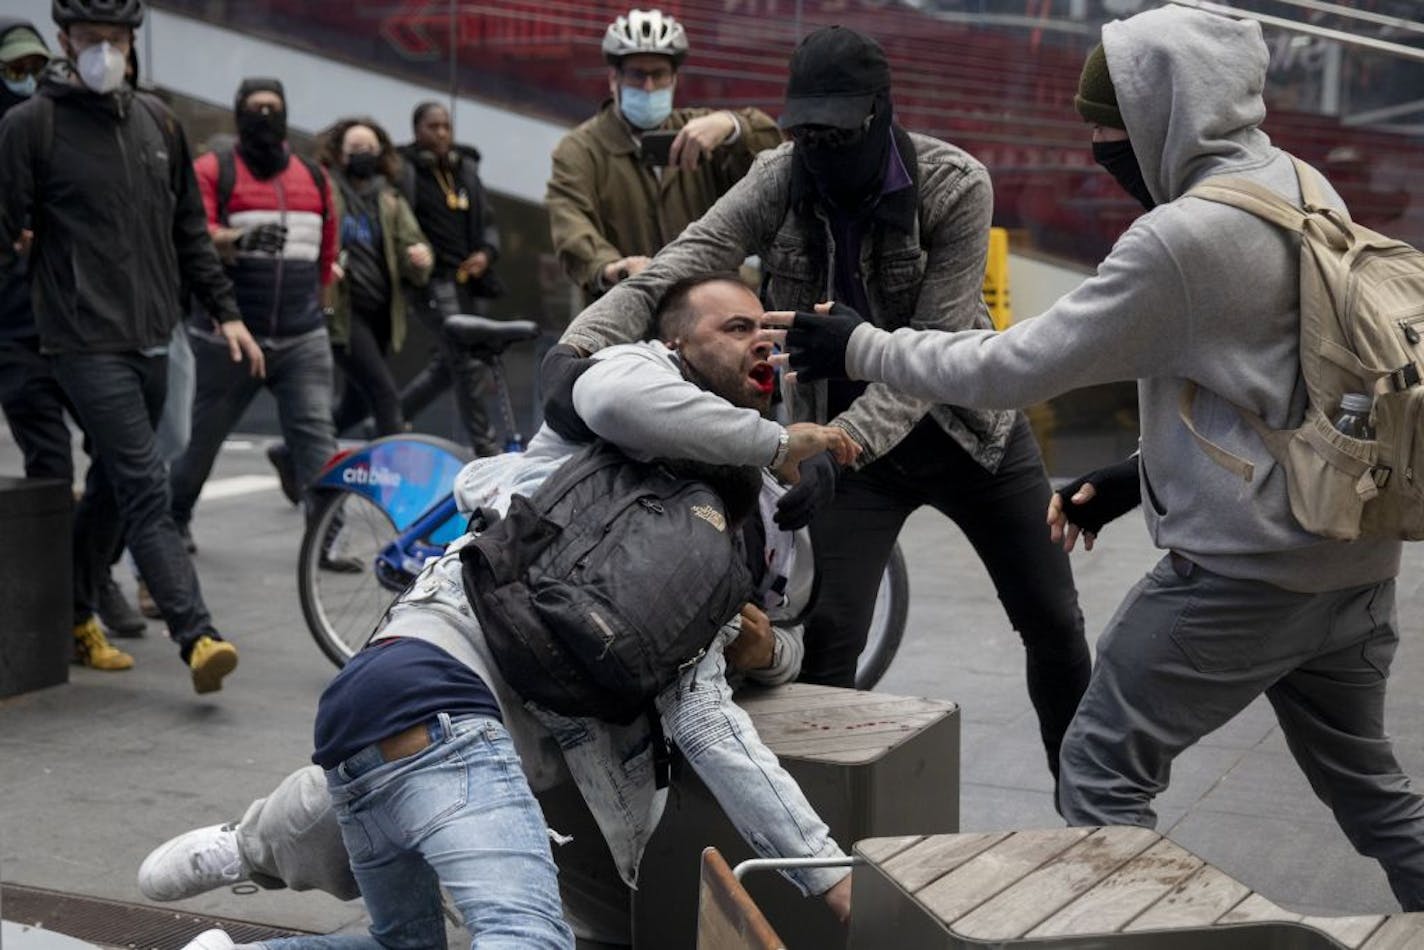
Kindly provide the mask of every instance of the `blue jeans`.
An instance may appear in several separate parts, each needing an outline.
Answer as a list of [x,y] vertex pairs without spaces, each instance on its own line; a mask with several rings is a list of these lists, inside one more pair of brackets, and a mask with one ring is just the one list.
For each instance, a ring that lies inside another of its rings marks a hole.
[[327,936],[291,938],[264,943],[269,950],[344,950],[442,948],[447,945],[438,884],[449,892],[478,950],[572,950],[575,938],[562,916],[557,877],[543,815],[525,779],[508,733],[498,721],[476,716],[452,718],[443,713],[429,724],[431,744],[416,755],[386,763],[377,747],[371,745],[327,772],[327,781],[353,871],[372,921],[369,936]]
[[284,440],[291,452],[297,483],[304,489],[313,483],[337,448],[332,420],[331,397],[333,365],[327,334],[320,330],[277,346],[263,345],[267,374],[262,380],[251,376],[247,362],[233,363],[227,345],[194,334],[189,337],[196,363],[197,391],[193,409],[192,434],[186,451],[171,468],[172,516],[181,526],[189,523],[200,494],[224,442],[261,388],[266,387],[275,395]]
[[74,525],[75,621],[80,622],[93,614],[101,585],[106,581],[122,535],[174,638],[186,653],[202,635],[216,635],[190,558],[171,515],[167,468],[158,451],[155,430],[162,413],[167,389],[167,359],[163,356],[144,356],[134,352],[59,354],[51,363],[91,442],[96,463],[90,466],[84,495],[77,508]]

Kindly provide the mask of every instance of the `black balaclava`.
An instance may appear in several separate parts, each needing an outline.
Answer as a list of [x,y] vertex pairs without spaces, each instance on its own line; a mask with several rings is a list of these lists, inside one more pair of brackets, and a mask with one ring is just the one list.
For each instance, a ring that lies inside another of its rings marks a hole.
[[[243,81],[237,93],[234,112],[238,136],[237,150],[253,174],[260,179],[271,178],[285,169],[289,159],[286,144],[287,130],[284,89],[280,80],[265,78],[250,78]],[[243,108],[247,98],[256,92],[274,92],[283,100],[282,110],[254,111]]]
[[1152,210],[1156,203],[1147,186],[1135,153],[1128,139],[1108,142],[1094,142],[1092,148],[1095,160],[1116,179],[1121,186],[1147,210]]
[[815,183],[821,194],[844,210],[855,210],[874,200],[883,185],[886,164],[892,141],[893,108],[887,91],[876,95],[873,117],[866,134],[858,143],[840,148],[808,147],[805,142],[796,142],[795,152]]

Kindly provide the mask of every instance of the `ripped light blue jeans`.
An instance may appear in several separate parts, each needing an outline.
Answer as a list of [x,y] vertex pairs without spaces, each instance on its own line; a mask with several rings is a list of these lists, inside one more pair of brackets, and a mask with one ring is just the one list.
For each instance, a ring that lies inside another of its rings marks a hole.
[[541,810],[527,784],[508,734],[500,722],[477,716],[452,718],[442,713],[429,724],[431,744],[418,754],[386,763],[377,747],[371,745],[327,772],[328,785],[351,864],[372,921],[369,936],[339,935],[291,938],[264,943],[269,950],[420,950],[446,947],[439,885],[445,886],[471,935],[474,950],[573,950],[574,936],[562,917],[556,870]]

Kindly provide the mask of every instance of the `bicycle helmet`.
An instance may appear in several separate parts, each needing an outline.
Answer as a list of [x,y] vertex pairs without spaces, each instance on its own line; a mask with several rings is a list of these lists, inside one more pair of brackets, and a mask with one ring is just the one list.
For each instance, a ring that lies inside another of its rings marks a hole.
[[112,24],[136,28],[140,26],[144,17],[143,0],[52,0],[52,17],[56,24],[66,28],[74,23],[85,22]]
[[666,55],[673,60],[674,66],[679,66],[689,50],[685,29],[676,19],[656,9],[648,10],[632,9],[625,15],[620,16],[608,27],[602,42],[604,57],[609,64],[615,66],[626,56],[638,54]]

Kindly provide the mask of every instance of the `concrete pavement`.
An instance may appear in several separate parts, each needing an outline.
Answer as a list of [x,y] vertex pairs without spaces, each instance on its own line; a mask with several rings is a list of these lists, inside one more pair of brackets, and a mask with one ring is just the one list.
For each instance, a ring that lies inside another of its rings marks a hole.
[[[248,803],[309,757],[314,702],[335,670],[317,651],[302,623],[295,590],[295,563],[303,519],[280,495],[257,441],[234,441],[224,450],[194,524],[198,571],[216,623],[241,649],[241,664],[221,693],[198,698],[160,623],[152,622],[145,640],[120,642],[137,657],[136,669],[120,674],[72,668],[71,684],[0,702],[0,879],[119,900],[142,901],[134,877],[149,849],[178,831],[237,818]],[[967,830],[1058,826],[1036,726],[1023,685],[1023,654],[978,561],[961,535],[945,519],[924,511],[911,518],[902,541],[911,571],[912,602],[905,646],[880,687],[886,692],[950,699],[963,705],[962,827]],[[1159,800],[1160,830],[1288,909],[1309,913],[1366,913],[1397,909],[1377,865],[1355,854],[1291,761],[1269,709],[1262,701],[1178,759],[1171,789]],[[1408,549],[1399,587],[1400,637],[1388,722],[1408,774],[1424,776],[1424,648],[1424,549]],[[1091,638],[1096,638],[1124,592],[1157,559],[1139,520],[1109,527],[1097,551],[1073,557]],[[241,894],[225,889],[181,904],[186,910],[318,931],[363,929],[362,908],[321,895],[272,892]],[[19,452],[0,426],[0,472],[19,474]]]

